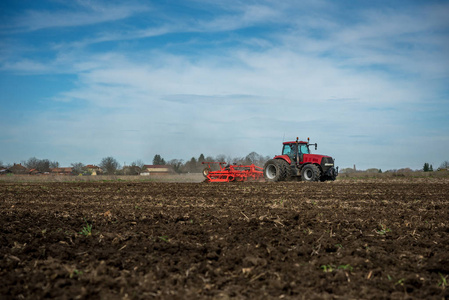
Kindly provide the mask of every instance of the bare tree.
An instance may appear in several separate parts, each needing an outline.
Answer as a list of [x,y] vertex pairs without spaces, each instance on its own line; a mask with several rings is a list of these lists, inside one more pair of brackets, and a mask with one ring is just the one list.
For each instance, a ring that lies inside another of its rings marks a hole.
[[124,167],[124,171],[126,173],[124,174],[129,173],[129,175],[137,175],[141,172],[144,167],[144,164],[142,160],[137,160],[133,162],[132,162],[130,166],[126,168],[128,169],[126,171]]
[[108,157],[103,158],[100,164],[100,167],[104,170],[105,170],[108,175],[113,175],[120,166],[119,162],[114,158],[110,156]]
[[38,171],[43,172],[49,172],[50,170],[50,161],[47,159],[42,159],[41,161],[40,159],[39,165],[37,169]]
[[84,170],[83,170],[85,166],[83,163],[79,162],[77,163],[73,163],[71,164],[72,168],[72,172],[76,175],[83,173]]
[[29,169],[35,169],[39,171],[40,172],[49,172],[50,170],[50,161],[47,159],[39,159],[35,157],[31,157],[23,164]]
[[137,160],[131,163],[131,166],[136,166],[142,169],[144,167],[145,163],[140,159]]
[[183,169],[183,160],[173,159],[169,161],[168,164],[169,165],[173,166],[173,168],[176,173],[182,173]]
[[266,161],[270,159],[270,157],[265,157],[253,151],[254,152],[249,153],[243,160],[242,163],[247,164],[254,164],[259,166],[263,166]]
[[218,162],[226,162],[226,155],[222,154],[219,155],[215,157],[217,158],[215,160]]
[[26,161],[22,163],[25,166],[29,169],[38,169],[40,160],[35,157],[31,157]]
[[52,168],[59,168],[59,164],[60,166],[59,162],[55,161],[51,162],[50,161],[49,167]]
[[449,169],[449,161],[447,160],[443,162],[440,166],[441,169]]

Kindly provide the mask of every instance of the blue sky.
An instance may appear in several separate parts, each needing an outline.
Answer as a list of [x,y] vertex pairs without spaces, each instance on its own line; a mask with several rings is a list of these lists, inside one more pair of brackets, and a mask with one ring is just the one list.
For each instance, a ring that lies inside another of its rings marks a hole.
[[7,0],[0,3],[0,160],[6,163],[19,162],[33,156],[58,161],[65,167],[74,162],[99,163],[103,157],[113,156],[123,164],[140,159],[149,164],[157,153],[167,160],[177,158],[186,160],[201,153],[213,156],[224,154],[235,157],[247,155],[251,151],[270,156],[280,153],[282,141],[309,138],[318,144],[318,153],[332,155],[340,167],[395,169],[406,167],[420,169],[426,161],[437,167],[449,157],[449,1],[271,1],[210,0],[174,1],[119,1]]

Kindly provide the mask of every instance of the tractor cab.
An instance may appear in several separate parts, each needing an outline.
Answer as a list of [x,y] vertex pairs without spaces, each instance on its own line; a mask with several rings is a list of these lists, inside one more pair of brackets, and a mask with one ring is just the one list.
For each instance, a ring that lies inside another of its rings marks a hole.
[[[310,151],[307,143],[302,141],[300,141],[297,145],[296,142],[285,142],[283,146],[282,155],[287,155],[291,157],[295,155],[299,152],[301,154],[310,154]],[[297,146],[299,149],[299,151],[297,151]]]
[[303,155],[306,154],[311,154],[309,147],[309,145],[315,145],[315,149],[317,148],[317,144],[309,144],[309,138],[307,142],[303,141],[299,141],[298,138],[296,141],[286,142],[283,143],[282,155],[287,155],[290,159],[291,161],[295,161],[299,163],[303,161]]

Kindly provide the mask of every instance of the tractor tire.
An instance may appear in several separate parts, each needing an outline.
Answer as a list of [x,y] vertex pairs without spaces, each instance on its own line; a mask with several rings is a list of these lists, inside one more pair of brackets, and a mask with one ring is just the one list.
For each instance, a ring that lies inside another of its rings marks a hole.
[[210,174],[208,173],[212,170],[211,169],[207,167],[203,169],[202,173],[204,177],[206,177]]
[[277,159],[269,159],[265,164],[263,170],[263,174],[266,181],[271,182],[276,182],[284,180],[285,173],[283,165],[279,162],[281,161]]
[[321,176],[321,172],[319,168],[315,165],[313,164],[308,164],[304,166],[301,171],[301,180],[303,181],[307,181],[314,182],[319,181]]
[[283,170],[283,180],[287,181],[291,180],[292,172],[291,166],[284,160],[279,159],[278,163],[280,164]]

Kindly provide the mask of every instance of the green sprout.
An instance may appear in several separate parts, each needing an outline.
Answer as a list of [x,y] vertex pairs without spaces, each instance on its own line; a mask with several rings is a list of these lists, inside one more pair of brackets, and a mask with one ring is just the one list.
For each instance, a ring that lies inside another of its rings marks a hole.
[[334,270],[333,266],[329,265],[321,265],[321,267],[325,273],[330,272],[332,272]]
[[327,265],[322,265],[320,266],[323,271],[327,273],[330,272],[334,272],[332,271],[340,269],[343,270],[347,270],[351,272],[353,269],[353,267],[349,264],[336,266],[334,265],[329,264]]
[[92,235],[92,225],[88,223],[87,222],[85,218],[84,219],[84,220],[86,224],[86,226],[84,226],[81,232],[78,233],[82,235],[88,236]]
[[352,271],[353,269],[353,267],[349,264],[345,264],[347,265],[342,265],[338,266],[338,269],[340,269]]
[[164,235],[165,236],[160,236],[159,239],[165,242],[169,242],[168,236]]
[[381,224],[380,223],[381,229],[382,230],[376,230],[376,234],[377,233],[381,235],[385,235],[387,232],[391,232],[391,229],[387,228],[386,227],[385,225]]
[[69,277],[72,278],[76,276],[76,277],[80,277],[78,276],[83,275],[83,272],[79,270],[75,269],[74,268],[73,272],[70,273]]
[[443,276],[439,271],[438,273],[441,279],[440,280],[438,286],[441,286],[444,290],[447,285],[447,276]]
[[396,285],[401,285],[401,287],[404,283],[405,279],[403,278],[399,279],[395,284]]

